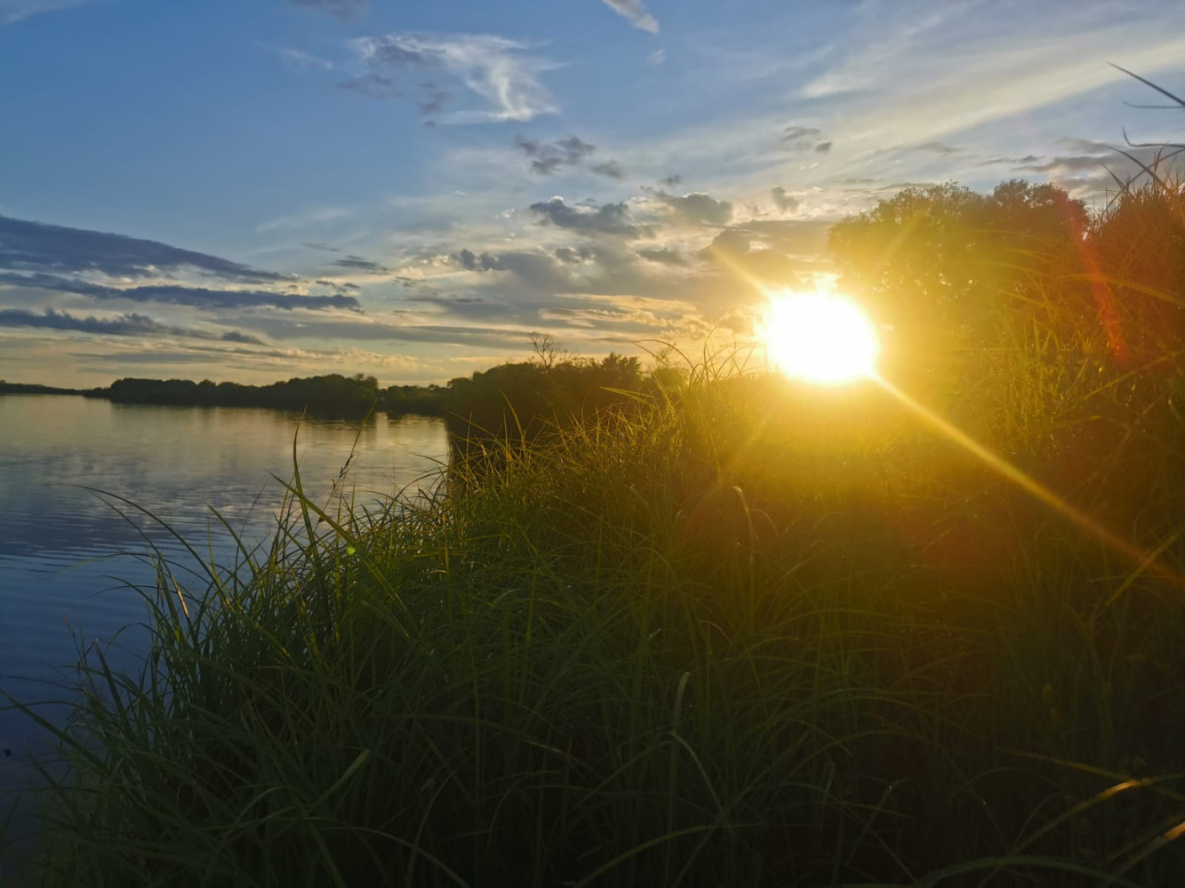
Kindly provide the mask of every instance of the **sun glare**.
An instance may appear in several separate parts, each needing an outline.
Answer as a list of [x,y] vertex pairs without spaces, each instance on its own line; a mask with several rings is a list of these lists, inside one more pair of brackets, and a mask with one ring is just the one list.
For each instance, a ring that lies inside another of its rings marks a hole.
[[773,296],[765,318],[765,340],[771,362],[784,374],[818,384],[837,385],[874,375],[880,343],[871,320],[857,305],[848,299],[821,292],[811,293],[786,293]]

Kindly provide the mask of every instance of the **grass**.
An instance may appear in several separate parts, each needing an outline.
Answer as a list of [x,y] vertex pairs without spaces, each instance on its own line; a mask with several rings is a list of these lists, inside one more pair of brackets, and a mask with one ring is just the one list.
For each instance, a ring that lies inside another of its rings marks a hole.
[[473,441],[432,494],[400,497],[381,509],[325,508],[305,494],[297,471],[273,538],[194,582],[162,556],[155,587],[143,590],[153,642],[138,673],[113,671],[99,649],[87,653],[71,726],[57,732],[70,771],[45,771],[45,848],[29,878],[38,885],[895,885],[1168,885],[1185,867],[1185,507],[1180,503],[1183,425],[1170,397],[1181,376],[1177,356],[1151,347],[1145,364],[1099,371],[1096,346],[1050,278],[1004,319],[996,343],[965,360],[942,407],[999,451],[1150,555],[1136,562],[1001,479],[871,385],[819,392],[707,359],[662,392],[638,396],[635,408],[563,424],[527,448],[489,437]]

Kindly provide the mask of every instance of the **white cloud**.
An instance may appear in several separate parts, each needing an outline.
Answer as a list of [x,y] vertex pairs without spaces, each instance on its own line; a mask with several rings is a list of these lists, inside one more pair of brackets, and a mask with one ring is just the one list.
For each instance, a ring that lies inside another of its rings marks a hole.
[[276,52],[284,60],[300,68],[313,68],[326,71],[333,70],[335,66],[332,62],[302,50],[291,48],[276,48]]
[[42,13],[74,7],[81,5],[90,0],[0,0],[0,25],[11,24],[33,16]]
[[281,216],[257,225],[255,230],[260,233],[267,233],[276,231],[301,229],[338,221],[348,218],[353,214],[351,210],[338,207],[326,207],[287,215]]
[[486,103],[487,108],[454,110],[439,116],[440,121],[455,124],[506,121],[526,121],[542,114],[556,113],[559,108],[538,78],[541,73],[558,66],[554,63],[530,53],[534,45],[490,34],[450,34],[392,33],[384,36],[363,38],[354,41],[353,46],[371,81],[376,77],[391,80],[392,95],[398,95],[399,76],[410,71],[418,77],[427,72],[439,72],[459,80],[468,90]]
[[655,34],[659,33],[660,27],[658,22],[646,9],[642,0],[602,0],[606,5],[625,18],[636,28]]

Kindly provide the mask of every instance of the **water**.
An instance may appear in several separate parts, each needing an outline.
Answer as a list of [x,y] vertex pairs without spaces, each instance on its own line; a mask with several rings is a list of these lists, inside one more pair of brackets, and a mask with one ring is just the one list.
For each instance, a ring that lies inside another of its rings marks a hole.
[[[198,549],[226,563],[233,559],[233,542],[209,512],[212,506],[251,543],[270,537],[283,489],[270,475],[291,479],[294,442],[306,493],[324,503],[353,451],[346,484],[357,505],[382,499],[405,487],[429,486],[448,456],[447,434],[441,420],[416,417],[390,418],[380,414],[369,422],[312,420],[270,410],[122,405],[79,397],[0,395],[0,690],[26,701],[63,697],[82,642],[109,644],[115,661],[129,666],[142,649],[144,606],[129,584],[152,584],[153,568],[135,555],[149,550],[144,534],[171,556],[182,557],[182,549],[162,528],[125,505],[128,521],[88,487],[123,496],[167,522]],[[29,784],[32,757],[47,750],[46,734],[17,712],[0,710],[0,825],[19,787]]]

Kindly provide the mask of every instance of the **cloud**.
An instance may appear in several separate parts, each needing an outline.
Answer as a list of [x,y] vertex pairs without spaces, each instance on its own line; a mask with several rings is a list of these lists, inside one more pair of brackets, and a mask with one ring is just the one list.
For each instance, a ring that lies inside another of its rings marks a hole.
[[690,263],[688,257],[676,250],[661,248],[638,249],[637,254],[643,258],[649,261],[666,265],[679,266],[686,266]]
[[650,54],[648,57],[648,62],[654,66],[660,66],[664,64],[666,60],[666,54],[664,49],[658,49]]
[[304,228],[342,220],[348,218],[353,214],[351,210],[339,207],[324,207],[281,216],[263,223],[256,225],[255,230],[260,233]]
[[585,245],[578,248],[563,247],[557,248],[554,252],[555,257],[566,264],[577,265],[589,260],[593,258],[595,254],[593,250]]
[[410,32],[397,32],[381,36],[362,38],[351,42],[364,73],[341,85],[376,97],[405,99],[418,105],[422,113],[441,113],[449,93],[432,83],[428,91],[431,95],[427,102],[409,99],[403,87],[404,78],[431,72],[454,79],[470,93],[484,101],[486,108],[457,110],[443,116],[441,121],[456,124],[507,121],[526,121],[542,114],[555,113],[559,109],[537,77],[556,65],[528,52],[534,45],[490,34],[437,34]]
[[784,187],[778,186],[770,190],[776,207],[782,212],[793,212],[799,205],[799,200],[789,195]]
[[220,334],[199,330],[164,325],[146,316],[134,314],[125,314],[106,319],[97,318],[92,316],[80,317],[48,308],[41,314],[19,309],[0,309],[0,327],[17,328],[42,328],[66,331],[75,331],[103,335],[126,336],[166,336],[257,345],[264,345],[263,341],[256,337],[236,331],[228,331]]
[[615,160],[611,160],[594,166],[590,169],[595,174],[618,180],[624,179],[626,175],[624,168]]
[[664,191],[647,190],[653,199],[666,208],[678,223],[693,225],[727,225],[733,216],[733,204],[723,200],[718,200],[705,193],[695,192],[680,196],[669,194]]
[[220,290],[172,285],[155,285],[121,288],[101,285],[48,274],[17,274],[0,272],[0,285],[35,288],[70,293],[104,301],[123,300],[189,306],[204,310],[235,309],[271,307],[287,310],[297,309],[316,310],[337,309],[360,311],[359,303],[354,297],[337,294],[326,296],[313,296],[252,290]]
[[380,263],[359,256],[347,254],[345,258],[333,261],[331,265],[349,270],[358,271],[374,274],[384,274],[389,272],[388,268]]
[[783,147],[790,150],[801,151],[811,150],[822,153],[829,151],[832,146],[832,141],[823,141],[821,129],[797,125],[792,125],[784,128],[779,141]]
[[383,341],[419,343],[503,349],[521,347],[530,341],[532,331],[524,329],[433,324],[393,324],[374,321],[330,321],[294,323],[285,319],[253,318],[243,322],[264,332],[272,339],[285,341],[297,339],[340,339],[358,341]]
[[951,146],[939,141],[931,141],[912,146],[912,150],[940,154],[950,154],[957,153],[959,149]]
[[368,4],[367,0],[288,0],[290,5],[324,12],[343,22],[349,22],[362,16],[366,11]]
[[175,270],[192,269],[230,280],[260,283],[292,280],[290,276],[259,270],[221,258],[160,243],[121,235],[22,220],[0,216],[0,268],[28,271],[69,272],[98,272],[117,277],[148,277]]
[[818,74],[796,90],[796,97],[813,102],[832,97],[843,103],[844,115],[836,124],[842,131],[844,144],[872,151],[900,142],[903,132],[911,143],[927,143],[1046,106],[1054,105],[1120,82],[1126,76],[1105,63],[1108,59],[1123,63],[1126,58],[1147,77],[1178,69],[1185,49],[1185,14],[1179,4],[1058,3],[1062,14],[1051,14],[1048,3],[1033,3],[1029,0],[951,0],[943,4],[928,4],[926,15],[903,15],[895,3],[862,3],[854,12],[850,33]]
[[0,0],[0,26],[11,24],[42,13],[66,9],[82,5],[91,0]]
[[542,221],[549,222],[557,227],[580,231],[629,236],[635,236],[640,230],[633,221],[626,203],[606,204],[595,207],[566,205],[562,197],[556,196],[545,202],[538,202],[530,205],[529,209],[542,217]]
[[467,249],[462,249],[454,258],[465,270],[482,272],[503,269],[497,258],[488,253],[484,252],[478,255]]
[[635,27],[653,34],[658,34],[660,29],[659,22],[649,14],[641,0],[603,0],[603,2],[617,13],[625,18]]
[[533,158],[531,165],[532,171],[541,175],[551,174],[560,167],[578,165],[587,157],[595,153],[596,147],[574,136],[547,144],[519,135],[515,137],[514,144],[526,155]]
[[281,47],[274,50],[280,58],[297,68],[311,68],[326,71],[334,70],[335,66],[332,62],[299,49]]

